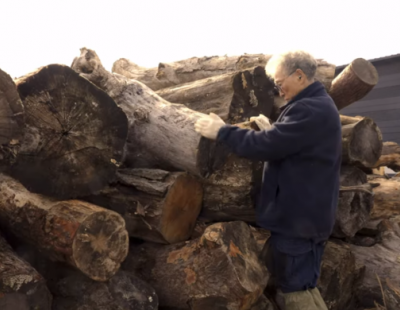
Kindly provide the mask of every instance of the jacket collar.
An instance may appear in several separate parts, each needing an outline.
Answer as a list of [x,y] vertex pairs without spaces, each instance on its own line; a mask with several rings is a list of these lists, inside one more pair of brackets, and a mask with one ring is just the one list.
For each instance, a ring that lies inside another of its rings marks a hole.
[[309,98],[311,97],[323,95],[325,93],[326,93],[325,89],[322,83],[318,81],[315,81],[315,82],[311,84],[299,93],[291,100],[286,104],[279,109],[283,111],[286,107],[294,102],[295,102],[304,98]]

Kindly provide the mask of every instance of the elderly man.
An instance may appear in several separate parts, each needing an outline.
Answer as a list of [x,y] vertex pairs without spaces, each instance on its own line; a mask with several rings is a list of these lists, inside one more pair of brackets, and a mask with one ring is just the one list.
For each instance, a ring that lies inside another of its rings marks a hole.
[[321,260],[326,241],[332,232],[338,199],[341,156],[341,127],[339,115],[336,106],[322,84],[314,79],[317,68],[316,60],[308,53],[301,51],[295,51],[272,57],[266,67],[267,74],[273,79],[279,93],[288,103],[281,108],[281,113],[277,121],[271,126],[266,117],[261,115],[255,118],[256,123],[261,127],[261,131],[248,130],[225,124],[217,115],[212,114],[197,121],[195,125],[196,131],[205,137],[225,143],[234,153],[246,158],[265,161],[262,190],[256,209],[257,222],[262,227],[271,231],[271,236],[264,248],[264,258],[271,275],[270,281],[277,289],[276,301],[281,309],[302,309],[306,310],[327,309],[316,286],[319,276]]

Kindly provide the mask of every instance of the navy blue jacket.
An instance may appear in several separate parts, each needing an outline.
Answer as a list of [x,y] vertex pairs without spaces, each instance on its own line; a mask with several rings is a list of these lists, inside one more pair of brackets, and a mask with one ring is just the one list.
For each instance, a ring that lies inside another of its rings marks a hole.
[[281,114],[270,130],[260,131],[241,129],[235,126],[227,125],[221,128],[218,134],[217,140],[223,142],[235,153],[240,156],[255,160],[265,161],[262,190],[256,207],[257,223],[262,227],[268,229],[273,233],[289,237],[314,238],[328,238],[333,228],[338,200],[339,191],[341,156],[341,125],[338,111],[332,99],[327,93],[320,82],[315,82],[302,91],[286,105],[282,109]]

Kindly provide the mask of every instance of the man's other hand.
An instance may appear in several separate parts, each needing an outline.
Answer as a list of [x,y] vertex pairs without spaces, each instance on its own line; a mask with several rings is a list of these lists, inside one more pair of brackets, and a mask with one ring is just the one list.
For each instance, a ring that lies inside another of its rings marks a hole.
[[268,118],[262,114],[258,115],[260,116],[255,117],[251,117],[250,120],[252,123],[253,121],[256,123],[260,130],[269,130],[272,126]]
[[216,140],[219,131],[225,124],[225,122],[217,115],[213,113],[211,113],[208,115],[203,117],[196,121],[195,126],[195,131],[199,133],[203,136],[209,139]]

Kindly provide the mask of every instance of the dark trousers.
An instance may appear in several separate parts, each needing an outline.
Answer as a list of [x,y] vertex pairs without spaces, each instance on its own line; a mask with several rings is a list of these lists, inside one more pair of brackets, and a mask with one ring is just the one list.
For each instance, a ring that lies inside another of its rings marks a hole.
[[282,293],[290,293],[315,288],[320,274],[320,268],[322,257],[326,243],[325,240],[313,240],[309,239],[293,238],[272,234],[266,243],[262,252],[262,258],[266,265],[270,273],[270,280],[267,287],[267,295],[274,294],[275,289],[279,289]]

